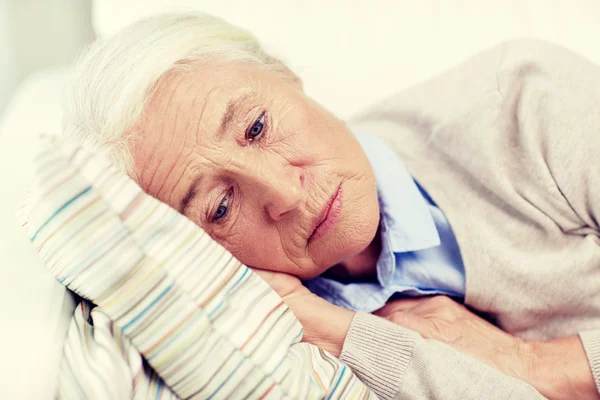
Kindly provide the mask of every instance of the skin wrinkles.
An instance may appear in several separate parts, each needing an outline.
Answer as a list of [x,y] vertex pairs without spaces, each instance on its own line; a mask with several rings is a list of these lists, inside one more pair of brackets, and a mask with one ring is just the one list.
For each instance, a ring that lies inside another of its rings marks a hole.
[[[211,98],[215,95],[218,89],[217,87],[210,89],[206,95],[206,98],[200,110],[199,116],[197,117],[197,121],[196,126],[194,131],[195,133],[195,143],[199,143],[201,139],[201,134],[200,136],[201,131],[200,127],[204,119],[203,117],[205,114],[206,108],[209,103]],[[198,91],[197,97],[203,93],[199,92]]]
[[[181,182],[185,176],[194,176],[193,160],[188,156],[184,155],[185,150],[183,148],[181,152],[177,157],[181,159],[186,159],[184,166],[181,170],[177,177],[175,178],[176,182]],[[180,213],[184,214],[183,205],[183,197],[179,203],[180,208],[176,208],[180,211]]]
[[[185,174],[193,172],[193,168],[189,168],[193,161],[190,159],[177,177],[173,178],[177,183],[182,179]],[[186,159],[183,155],[185,151],[191,151],[187,149],[185,143],[175,158],[179,158]],[[195,106],[200,98],[200,92],[197,92],[192,103],[194,106],[194,110],[196,107]],[[194,122],[194,131],[197,133],[201,117]],[[193,121],[193,113],[189,113],[189,116],[187,126]],[[201,111],[200,116],[202,113],[206,104],[205,102],[201,102]],[[188,140],[187,137],[185,142],[187,144]],[[207,96],[210,97],[210,92]],[[163,187],[161,186],[160,191]]]
[[[174,140],[175,134],[178,130],[176,125],[179,125],[180,120],[179,115],[181,111],[182,107],[180,104],[177,108],[175,116],[175,125],[173,128],[173,132],[170,136],[171,136],[170,140],[166,148],[167,153],[172,145]],[[167,178],[161,182],[157,190],[158,193],[162,192],[165,183],[169,181],[169,174],[167,174]],[[188,120],[184,119],[185,123],[184,129],[187,130],[193,114],[189,113],[187,119]],[[187,97],[188,92],[193,92],[192,86],[188,88],[184,93],[184,97]],[[199,93],[196,93],[191,103],[192,105],[195,104],[195,100],[199,97]],[[179,153],[180,154],[182,153],[185,147],[185,141],[183,146],[181,147]],[[182,86],[183,78],[178,86]],[[183,112],[185,113],[185,109]]]
[[[167,102],[166,109],[171,109],[171,104],[176,94],[176,90],[172,90],[167,98]],[[168,118],[164,118],[161,125],[160,132],[165,132],[165,126],[169,123],[174,121]],[[151,166],[156,159],[161,153],[155,148],[152,156],[149,162]],[[183,77],[178,77],[175,81],[175,86],[177,89],[183,80]],[[156,168],[149,178],[149,181],[151,184],[154,180],[155,174],[159,171]],[[163,93],[159,86],[158,93]]]
[[[186,130],[189,129],[190,124],[195,123],[191,121],[193,121],[193,113],[189,113],[188,112],[189,116],[186,123]],[[192,102],[194,110],[196,107],[196,105],[200,98],[200,94],[201,93],[197,92],[194,97]],[[184,142],[184,146],[179,150],[181,151],[177,154],[176,158],[181,158],[182,155],[186,147]],[[173,178],[177,181],[179,181],[180,180],[185,170],[182,170],[182,172],[177,178]],[[162,191],[163,187],[162,184],[158,191]],[[169,179],[165,179],[165,181],[163,182],[165,182]],[[204,107],[204,103],[200,103],[203,105]],[[195,122],[196,125],[198,123],[196,122]],[[186,141],[187,143],[187,139],[186,137]],[[199,118],[198,121],[200,120]],[[196,128],[197,130],[197,125]]]
[[179,209],[180,213],[185,215],[187,211],[190,204],[193,200],[197,194],[198,190],[198,186],[200,185],[200,178],[196,178],[196,179],[190,187],[188,191],[185,196],[181,200]]
[[[149,194],[178,209],[193,183],[198,179],[197,195],[188,203],[185,214],[242,262],[253,267],[291,273],[304,279],[317,276],[336,264],[338,269],[360,257],[360,274],[375,273],[376,258],[364,256],[376,241],[379,213],[374,175],[364,152],[346,125],[304,94],[299,80],[254,65],[204,63],[183,73],[175,71],[166,75],[144,111],[144,118],[131,150],[140,186]],[[341,184],[343,201],[339,220],[325,236],[309,240],[323,208]],[[249,141],[247,136],[251,129],[254,137]],[[256,122],[262,116],[262,129]],[[220,206],[220,219],[214,219]]]
[[[247,93],[235,99],[230,101],[222,119],[220,132],[219,133],[219,139],[222,139],[225,133],[224,131],[227,129],[238,109],[242,101],[246,98]],[[198,179],[197,177],[180,203],[180,207],[178,208],[183,214],[187,210],[189,203],[193,201],[198,194]],[[215,88],[208,91],[207,98],[202,107],[195,128],[196,136],[196,142],[199,142],[200,138],[199,133],[200,124],[203,119],[204,112],[211,97],[217,89]],[[190,121],[192,115],[190,113]],[[196,99],[199,95],[197,93]]]
[[221,139],[225,134],[228,130],[231,123],[236,115],[238,114],[242,104],[246,101],[250,95],[249,93],[243,93],[240,97],[230,100],[226,109],[223,115],[219,132],[219,138]]

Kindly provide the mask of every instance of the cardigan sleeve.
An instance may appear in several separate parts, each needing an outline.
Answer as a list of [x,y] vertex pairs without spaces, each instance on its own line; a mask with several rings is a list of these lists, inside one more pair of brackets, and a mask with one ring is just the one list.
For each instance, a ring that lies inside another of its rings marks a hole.
[[[521,146],[535,146],[556,186],[548,193],[556,193],[556,204],[561,204],[563,219],[556,222],[565,234],[579,236],[589,242],[589,263],[594,281],[589,283],[600,286],[600,66],[573,52],[559,46],[535,40],[520,40],[505,44],[504,56],[497,71],[498,89],[504,100],[504,106],[513,108],[516,121],[523,137]],[[579,333],[584,346],[597,387],[600,393],[600,329]]]
[[600,394],[600,329],[595,331],[589,331],[581,332],[579,336],[582,342],[588,358],[590,363],[590,367],[599,392]]
[[473,358],[467,356],[438,341],[424,339],[415,332],[401,327],[379,317],[359,312],[354,317],[343,348],[341,359],[353,369],[376,393],[380,399],[399,399],[414,400],[437,399],[495,399],[542,399],[545,398],[527,383],[505,375]]

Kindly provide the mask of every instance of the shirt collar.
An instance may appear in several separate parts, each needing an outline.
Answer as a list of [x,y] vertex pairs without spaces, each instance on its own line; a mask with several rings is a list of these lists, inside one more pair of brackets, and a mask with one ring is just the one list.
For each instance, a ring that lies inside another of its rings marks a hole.
[[433,219],[430,213],[426,202],[412,177],[399,158],[388,146],[375,136],[355,133],[356,137],[364,150],[375,173],[381,218],[380,225],[380,234],[382,242],[382,251],[377,264],[377,275],[380,285],[385,286],[391,283],[396,265],[394,253],[401,253],[422,250],[440,245],[440,238]]

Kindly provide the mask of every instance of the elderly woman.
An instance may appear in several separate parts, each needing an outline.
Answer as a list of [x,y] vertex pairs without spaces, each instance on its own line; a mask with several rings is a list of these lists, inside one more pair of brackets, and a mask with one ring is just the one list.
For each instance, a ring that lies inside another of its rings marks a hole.
[[[283,297],[305,327],[306,339],[348,359],[365,350],[372,361],[356,368],[376,368],[382,376],[372,384],[385,386],[390,368],[406,369],[412,357],[392,345],[398,333],[363,312],[373,312],[421,335],[445,343],[503,372],[528,382],[548,398],[597,398],[600,379],[600,170],[600,68],[561,48],[533,41],[507,43],[482,54],[442,76],[390,98],[347,125],[304,94],[301,80],[279,61],[265,53],[253,36],[216,18],[194,15],[166,15],[143,21],[91,49],[80,62],[68,105],[65,129],[70,136],[103,151],[149,193],[192,219],[245,264],[255,267]],[[494,325],[467,310],[460,302],[490,317]],[[373,339],[381,348],[379,352],[369,344]],[[436,393],[436,388],[428,387],[422,393]]]

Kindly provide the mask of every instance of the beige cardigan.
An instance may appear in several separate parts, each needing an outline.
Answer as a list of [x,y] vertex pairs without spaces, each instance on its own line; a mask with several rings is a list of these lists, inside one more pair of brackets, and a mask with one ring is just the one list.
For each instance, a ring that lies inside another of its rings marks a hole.
[[[493,315],[501,328],[518,337],[541,340],[580,334],[597,383],[600,388],[600,67],[573,53],[557,46],[532,40],[505,43],[481,54],[437,78],[400,93],[375,106],[351,122],[353,129],[377,135],[389,144],[446,215],[453,229],[460,247],[466,271],[466,304]],[[413,368],[420,368],[410,358],[386,357],[382,348],[381,370],[371,372],[364,379],[377,379],[377,375],[391,366],[409,371],[398,376],[397,387],[388,389],[402,391]],[[373,350],[354,331],[347,340],[347,348]]]

